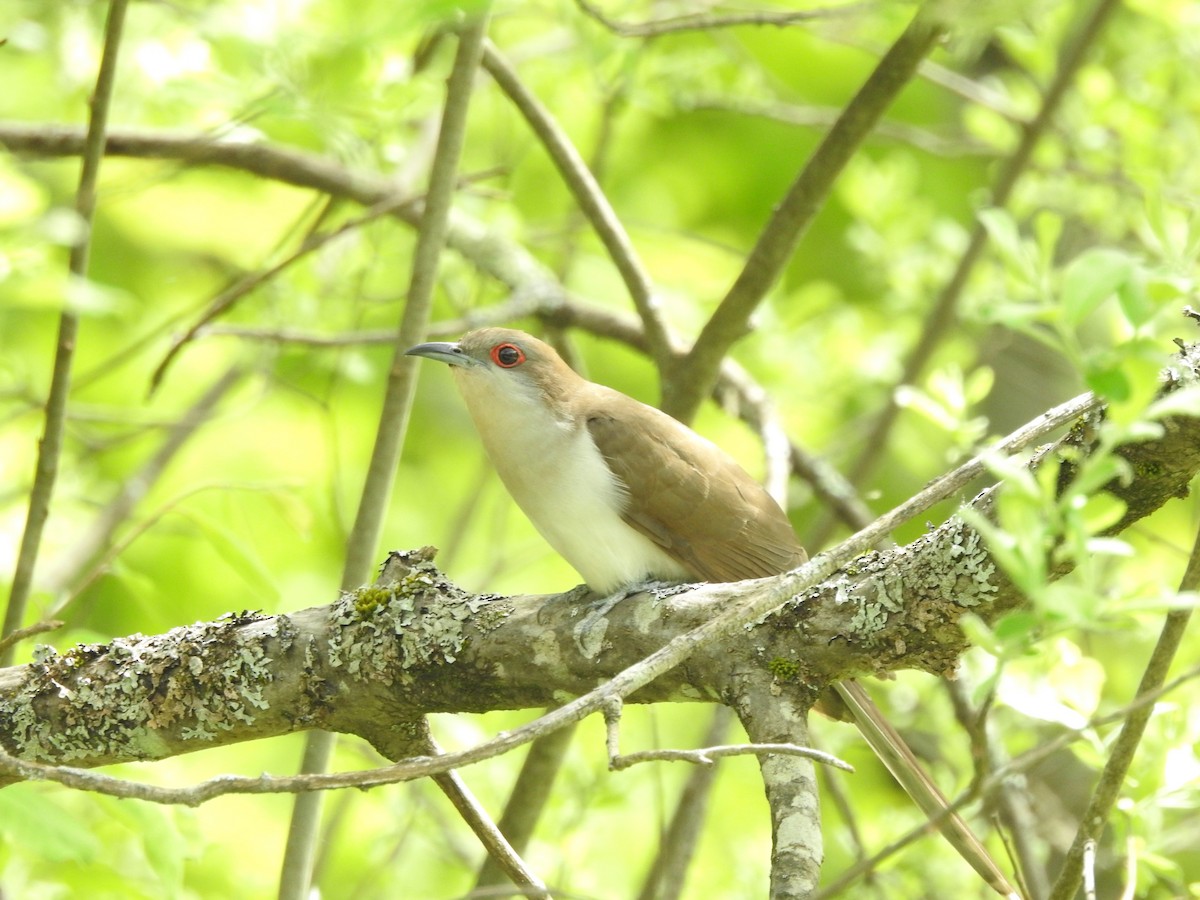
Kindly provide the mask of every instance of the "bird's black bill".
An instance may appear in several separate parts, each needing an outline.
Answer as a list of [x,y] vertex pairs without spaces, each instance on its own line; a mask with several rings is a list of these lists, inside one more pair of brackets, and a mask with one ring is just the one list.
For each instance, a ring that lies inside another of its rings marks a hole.
[[465,367],[476,364],[476,360],[466,354],[458,343],[450,342],[429,342],[417,345],[405,351],[405,355],[424,357],[456,366]]

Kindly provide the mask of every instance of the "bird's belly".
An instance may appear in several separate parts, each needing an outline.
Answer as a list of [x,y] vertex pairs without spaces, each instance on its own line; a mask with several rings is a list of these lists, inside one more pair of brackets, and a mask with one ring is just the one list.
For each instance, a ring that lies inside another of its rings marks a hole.
[[512,496],[547,542],[579,572],[592,590],[606,594],[647,579],[686,580],[688,572],[655,543],[624,521],[621,514],[626,498],[585,429],[570,434],[552,453],[542,446],[543,459],[538,467],[509,467],[493,456],[498,472]]

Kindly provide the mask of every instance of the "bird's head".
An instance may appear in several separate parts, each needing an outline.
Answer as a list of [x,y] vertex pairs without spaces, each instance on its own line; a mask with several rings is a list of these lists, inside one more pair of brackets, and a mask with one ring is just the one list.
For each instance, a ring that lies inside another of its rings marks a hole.
[[457,385],[469,402],[486,398],[519,398],[553,405],[581,380],[550,345],[522,331],[489,326],[469,332],[456,342],[432,342],[420,344],[407,350],[405,355],[420,356],[452,365]]

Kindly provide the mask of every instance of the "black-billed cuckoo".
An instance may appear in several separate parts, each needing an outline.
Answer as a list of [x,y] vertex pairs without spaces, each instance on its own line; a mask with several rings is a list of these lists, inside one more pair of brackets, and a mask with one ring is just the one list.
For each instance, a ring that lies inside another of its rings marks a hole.
[[[412,347],[406,353],[449,363],[486,450],[506,488],[543,537],[581,574],[590,589],[606,596],[649,580],[730,582],[781,574],[808,559],[781,507],[731,456],[675,419],[610,388],[587,381],[571,369],[551,346],[521,331],[485,327],[465,334],[459,342],[431,342]],[[834,686],[874,751],[958,850],[999,894],[1018,896],[960,817],[945,812],[947,803],[903,741],[856,682],[844,682]]]

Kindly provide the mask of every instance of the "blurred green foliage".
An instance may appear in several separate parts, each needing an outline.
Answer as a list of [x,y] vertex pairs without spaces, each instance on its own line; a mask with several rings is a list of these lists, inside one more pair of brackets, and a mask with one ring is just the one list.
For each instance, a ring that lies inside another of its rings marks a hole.
[[[1106,448],[1138,435],[1172,339],[1195,330],[1177,314],[1196,290],[1200,180],[1200,14],[1183,0],[1131,1],[1104,31],[1005,209],[991,206],[990,180],[1040,102],[1081,4],[952,2],[952,32],[846,172],[735,356],[768,390],[794,441],[845,468],[860,452],[864,426],[895,388],[902,364],[979,216],[991,241],[965,292],[959,321],[918,383],[907,387],[883,463],[863,491],[873,510],[888,509],[989,439],[1086,387],[1113,402]],[[360,208],[243,172],[164,159],[105,160],[88,282],[69,283],[65,250],[81,226],[71,210],[78,160],[0,155],[0,574],[11,575],[32,477],[59,310],[69,306],[83,316],[63,459],[31,619],[69,600],[55,645],[167,628],[234,609],[291,610],[332,600],[392,350],[378,343],[307,344],[208,332],[187,343],[152,394],[149,381],[173,342],[226,286],[295,252],[306,233],[350,220]],[[669,322],[693,336],[728,286],[770,212],[828,126],[911,15],[910,4],[879,4],[785,28],[721,28],[638,39],[615,36],[567,0],[497,3],[490,35],[596,168],[656,283]],[[189,0],[131,6],[111,127],[205,136],[304,151],[418,194],[424,182],[453,42],[427,40],[463,4],[317,0]],[[992,546],[1034,603],[975,635],[985,646],[963,662],[967,684],[997,690],[996,729],[1014,754],[1130,698],[1180,574],[1198,518],[1193,500],[1177,502],[1115,543],[1100,534],[1119,512],[1096,489],[1117,465],[1106,451],[1068,494],[1055,495],[1052,475],[996,463],[1009,483]],[[163,809],[29,784],[0,791],[0,887],[13,898],[272,896],[290,804],[283,798],[225,798],[195,810]],[[430,366],[423,374],[384,538],[389,547],[442,546],[441,566],[465,588],[502,592],[559,592],[578,580],[522,519],[487,466],[447,374]],[[621,282],[534,138],[489,79],[478,78],[456,212],[557,270],[574,296],[613,311],[630,307]],[[607,774],[600,723],[584,723],[528,860],[575,896],[633,895],[685,773],[665,765]],[[421,784],[334,797],[319,889],[328,898],[454,897],[469,890],[480,851],[436,791]],[[323,246],[240,300],[217,325],[329,337],[396,326],[414,238],[407,225],[382,217]],[[1135,897],[1200,896],[1195,688],[1163,698],[1113,828],[1111,885],[1135,872]],[[0,125],[83,124],[96,70],[106,3],[9,0],[0,7]],[[755,763],[724,762],[687,897],[763,897],[771,834]],[[86,561],[77,552],[102,507],[139,472],[189,406],[234,365],[248,371],[110,537],[111,554]],[[848,728],[818,726],[820,743],[859,767],[845,783],[864,845],[876,849],[921,818]],[[902,674],[887,694],[898,723],[918,737],[949,794],[969,783],[971,754],[933,680]],[[988,896],[947,847],[929,838],[876,873],[876,897]],[[117,770],[132,778],[184,784],[222,772],[294,771],[301,746],[298,736]],[[574,340],[589,377],[654,403],[653,368],[634,351],[581,333]],[[452,252],[444,258],[435,317],[448,320],[506,299],[505,289]],[[627,714],[624,747],[694,746],[705,728],[705,709],[682,707]],[[529,717],[527,712],[435,720],[443,745],[465,747]],[[711,407],[696,424],[758,472],[761,450],[750,431]],[[490,809],[499,811],[519,760],[505,758],[464,773]],[[1077,811],[1066,780],[1031,778],[1058,839]],[[825,850],[831,875],[854,860],[852,831],[828,803]],[[630,2],[604,4],[607,14],[636,22],[695,11],[696,4]],[[1073,751],[1080,791],[1104,758],[1106,731]],[[791,513],[802,536],[821,512],[806,485],[792,482]],[[1047,585],[1045,551],[1056,539],[1079,567],[1074,577]],[[361,746],[344,741],[336,766],[373,764]]]

